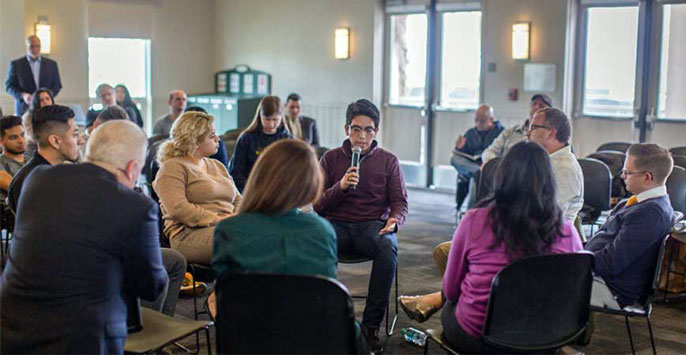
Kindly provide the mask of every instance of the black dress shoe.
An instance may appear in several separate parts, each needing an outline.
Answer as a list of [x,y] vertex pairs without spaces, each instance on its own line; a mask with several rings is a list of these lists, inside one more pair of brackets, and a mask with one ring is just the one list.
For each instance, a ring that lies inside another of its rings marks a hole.
[[372,328],[362,327],[365,334],[370,351],[375,354],[379,354],[383,353],[386,343],[387,339],[381,340],[379,337],[379,328]]

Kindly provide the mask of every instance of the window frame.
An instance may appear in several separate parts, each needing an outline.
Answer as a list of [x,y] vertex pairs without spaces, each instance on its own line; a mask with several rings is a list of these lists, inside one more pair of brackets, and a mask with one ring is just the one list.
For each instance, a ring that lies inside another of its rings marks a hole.
[[[483,40],[484,30],[483,11],[480,6],[454,6],[452,7],[444,6],[437,10],[439,17],[437,35],[440,46],[437,52],[437,76],[438,80],[436,82],[437,88],[436,102],[432,103],[434,111],[439,112],[464,113],[475,112],[478,108],[482,101],[484,94],[483,57],[484,42]],[[472,108],[456,108],[442,105],[443,83],[443,73],[444,69],[443,65],[444,23],[444,15],[451,13],[459,13],[461,12],[479,12],[481,16],[479,34],[480,44],[479,55],[480,59],[479,76],[479,87],[476,107]]]
[[[90,56],[90,47],[88,42],[90,38],[99,39],[112,39],[135,40],[142,40],[145,44],[144,58],[145,64],[145,96],[141,97],[131,96],[132,100],[139,106],[144,123],[144,128],[148,133],[152,132],[152,124],[155,120],[152,116],[153,104],[152,87],[153,83],[152,78],[152,39],[150,38],[107,37],[100,36],[88,36],[86,40],[86,49]],[[97,97],[89,96],[95,92],[89,88],[88,101],[89,108],[94,105],[100,103]],[[87,63],[87,77],[90,87],[90,67]],[[119,83],[108,83],[113,86]]]
[[[640,91],[640,82],[638,72],[640,69],[641,58],[640,35],[643,28],[640,5],[638,1],[634,0],[614,1],[616,0],[581,0],[579,5],[578,19],[576,51],[576,68],[575,72],[580,74],[575,77],[575,94],[574,117],[582,117],[596,119],[615,121],[631,121],[636,119],[638,110],[637,101]],[[588,38],[588,21],[589,9],[596,8],[605,8],[632,7],[633,5],[639,12],[638,16],[636,62],[634,84],[633,115],[626,117],[611,115],[584,114],[586,75],[587,64],[586,62]]]
[[655,5],[657,7],[654,14],[653,23],[656,29],[655,34],[652,39],[656,49],[651,54],[651,61],[656,69],[657,74],[651,78],[649,96],[648,100],[651,105],[648,114],[649,121],[671,123],[686,123],[686,116],[680,117],[660,117],[660,99],[661,73],[663,64],[662,59],[664,32],[664,7],[668,5],[686,5],[686,0],[658,0]]
[[[425,104],[415,105],[404,103],[391,103],[391,76],[392,67],[391,63],[392,49],[392,37],[391,33],[392,25],[392,18],[396,16],[425,15],[427,18],[427,28],[426,39],[428,42],[429,31],[428,27],[429,23],[428,18],[429,14],[425,6],[420,6],[408,7],[406,8],[400,8],[393,11],[387,11],[385,24],[386,30],[385,32],[389,34],[386,38],[386,42],[385,49],[387,54],[386,59],[384,64],[386,68],[385,73],[385,90],[384,88],[385,105],[389,107],[414,109],[421,110],[425,108]],[[424,87],[424,102],[426,99],[426,80],[425,78]]]

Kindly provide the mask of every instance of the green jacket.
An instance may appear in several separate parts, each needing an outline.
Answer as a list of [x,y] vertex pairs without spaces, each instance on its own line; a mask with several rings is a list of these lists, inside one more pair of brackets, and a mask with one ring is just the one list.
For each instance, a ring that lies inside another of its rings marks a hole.
[[337,244],[335,231],[328,221],[312,213],[306,213],[293,209],[282,214],[273,216],[257,213],[243,213],[220,222],[215,228],[212,266],[218,280],[230,273],[245,272],[254,272],[309,275],[316,274],[336,278],[337,254]]

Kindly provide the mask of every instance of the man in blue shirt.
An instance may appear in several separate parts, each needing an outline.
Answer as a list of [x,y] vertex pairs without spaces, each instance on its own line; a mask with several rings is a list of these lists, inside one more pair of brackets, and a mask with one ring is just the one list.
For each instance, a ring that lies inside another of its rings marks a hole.
[[593,284],[591,304],[598,307],[603,307],[617,310],[644,301],[648,291],[650,290],[659,251],[663,239],[671,229],[673,222],[673,211],[666,189],[665,183],[673,168],[673,160],[668,150],[656,144],[632,144],[628,151],[622,173],[628,191],[634,194],[631,198],[618,204],[601,228],[587,244],[585,248],[595,254],[594,270],[596,277]]

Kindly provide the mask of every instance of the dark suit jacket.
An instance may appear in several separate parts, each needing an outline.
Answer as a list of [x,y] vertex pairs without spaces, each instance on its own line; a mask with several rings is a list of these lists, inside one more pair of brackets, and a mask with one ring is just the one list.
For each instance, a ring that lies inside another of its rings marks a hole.
[[158,239],[157,206],[152,200],[118,183],[111,173],[93,164],[39,166],[27,177],[19,204],[9,263],[3,273],[0,288],[0,318],[2,322],[1,353],[122,353],[127,330],[125,296],[154,300],[163,290],[169,279],[162,265]]
[[304,116],[300,116],[303,138],[307,143],[315,147],[319,147],[319,138],[315,120],[309,117]]
[[[15,114],[21,117],[28,107],[21,98],[21,94],[25,92],[30,93],[34,93],[37,89],[28,59],[24,56],[11,62],[9,68],[5,86],[6,92],[15,98]],[[62,86],[56,62],[41,55],[40,73],[39,76],[39,88],[46,88],[50,89],[56,98]]]

